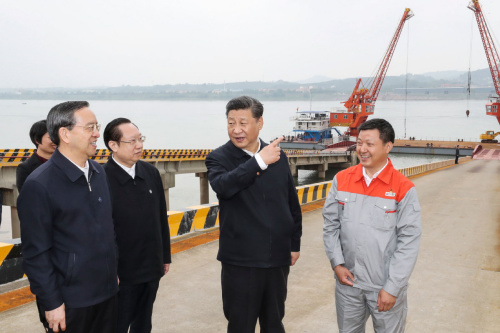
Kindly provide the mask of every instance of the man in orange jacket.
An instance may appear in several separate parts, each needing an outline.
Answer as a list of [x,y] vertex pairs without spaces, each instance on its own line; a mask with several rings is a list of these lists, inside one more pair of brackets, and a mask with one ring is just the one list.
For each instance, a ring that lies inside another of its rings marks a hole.
[[371,119],[360,126],[357,142],[357,153],[361,164],[342,171],[335,176],[323,210],[324,220],[324,241],[326,252],[335,273],[336,283],[335,293],[338,325],[340,332],[364,332],[367,319],[371,314],[375,332],[404,332],[407,308],[407,298],[406,293],[409,279],[417,259],[421,233],[420,207],[414,184],[395,169],[388,157],[393,145],[395,136],[393,128],[385,119]]

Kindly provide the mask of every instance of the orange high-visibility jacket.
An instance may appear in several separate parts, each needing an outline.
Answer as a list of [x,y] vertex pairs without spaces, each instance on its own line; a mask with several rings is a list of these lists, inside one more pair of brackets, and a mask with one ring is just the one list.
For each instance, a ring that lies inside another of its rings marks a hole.
[[332,267],[343,264],[354,276],[354,287],[365,290],[378,291],[382,288],[387,292],[396,297],[407,284],[417,259],[421,234],[421,223],[420,206],[414,184],[395,169],[389,159],[388,164],[367,188],[361,164],[342,171],[335,176],[323,209],[324,223],[324,241],[326,252]]

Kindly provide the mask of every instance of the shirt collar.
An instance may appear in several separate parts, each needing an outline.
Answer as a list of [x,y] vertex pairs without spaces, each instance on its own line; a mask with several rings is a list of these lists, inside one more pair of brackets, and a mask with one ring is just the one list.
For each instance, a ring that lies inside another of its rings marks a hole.
[[[389,184],[391,180],[391,174],[392,176],[391,170],[393,167],[391,160],[388,157],[386,165],[376,174],[378,174],[377,178],[387,184]],[[349,172],[354,175],[353,176],[354,181],[359,181],[363,179],[364,177],[363,167],[360,163]]]
[[[237,147],[233,144],[231,140],[230,140],[223,146],[227,148],[231,154],[236,158],[241,158],[250,156],[245,152],[245,151]],[[259,150],[268,145],[263,141],[259,139]]]
[[372,177],[369,177],[366,172],[366,170],[363,166],[362,170],[363,176],[367,182],[367,184],[371,182],[373,179],[377,178],[379,174],[383,171],[388,164],[389,160],[387,158],[386,164],[378,171],[374,173]]
[[87,159],[85,162],[85,166],[83,167],[81,167],[72,161],[73,160],[67,159],[72,163],[76,166],[76,167],[82,171],[86,179],[88,180],[89,170],[89,163]]
[[130,168],[126,166],[123,165],[116,160],[112,154],[112,158],[115,163],[119,166],[133,178],[135,178],[136,172],[136,163],[131,167]]
[[49,160],[41,156],[37,153],[37,151],[34,152],[36,153],[34,153],[37,158],[39,159],[42,164],[48,161]]
[[[74,182],[83,175],[85,176],[83,169],[74,163],[60,152],[57,148],[49,161],[53,161],[52,163],[56,164],[66,175],[72,182]],[[99,170],[92,166],[92,165],[87,159],[86,164],[89,171],[95,172],[99,173]]]
[[261,142],[259,137],[258,139],[258,148],[256,152],[257,153],[252,153],[252,152],[248,150],[242,149],[244,152],[252,157],[260,151],[261,147]]

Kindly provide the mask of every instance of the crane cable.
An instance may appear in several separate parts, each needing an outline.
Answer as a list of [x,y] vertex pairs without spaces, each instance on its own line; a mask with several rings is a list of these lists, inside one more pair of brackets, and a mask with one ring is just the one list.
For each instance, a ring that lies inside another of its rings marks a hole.
[[469,111],[469,107],[471,90],[471,68],[472,50],[473,30],[473,25],[475,18],[474,13],[472,13],[471,16],[471,23],[470,42],[470,49],[469,64],[468,75],[467,94],[467,111]]
[[405,89],[405,108],[404,127],[404,137],[406,140],[406,119],[407,107],[408,87],[408,77],[409,49],[410,26],[410,24],[408,21],[407,28],[407,50],[406,69]]

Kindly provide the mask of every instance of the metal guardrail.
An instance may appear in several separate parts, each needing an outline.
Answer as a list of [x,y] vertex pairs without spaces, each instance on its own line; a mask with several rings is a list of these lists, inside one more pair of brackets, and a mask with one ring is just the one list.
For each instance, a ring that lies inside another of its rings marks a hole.
[[[208,154],[213,150],[211,149],[145,149],[143,153],[142,159],[148,161],[167,161],[190,160],[204,160]],[[33,153],[35,149],[0,149],[0,166],[11,165],[16,166],[30,157]],[[90,159],[100,162],[106,162],[110,156],[109,150],[105,149],[98,149],[95,155]]]
[[[455,164],[455,159],[449,159],[451,160],[446,160],[427,164],[416,166],[406,168],[398,169],[404,176],[409,177],[419,174],[434,170],[453,165]],[[472,159],[471,155],[466,157],[459,158],[459,163],[467,161]]]
[[[213,149],[145,149],[143,153],[142,159],[146,161],[162,161],[205,160],[206,157]],[[0,166],[16,166],[29,158],[34,153],[34,149],[0,149]],[[289,157],[296,156],[314,155],[319,156],[345,155],[346,151],[335,151],[323,152],[316,150],[293,150],[285,149],[283,150]],[[110,152],[106,149],[98,149],[95,154],[91,159],[104,164],[110,157]]]

